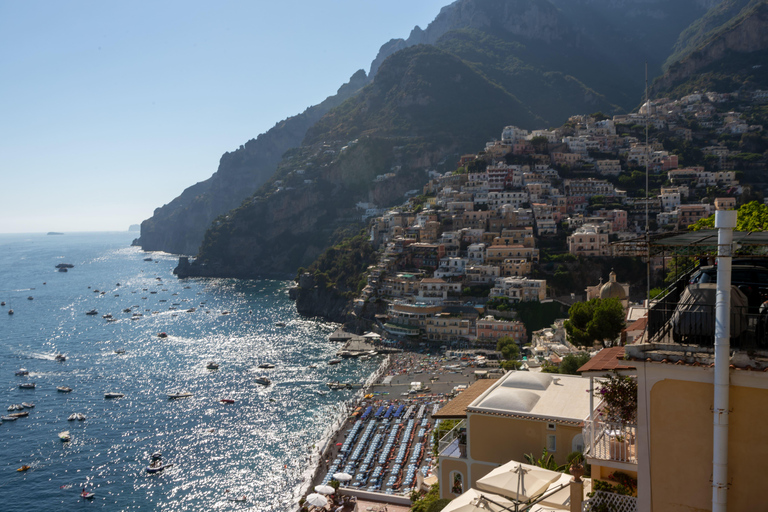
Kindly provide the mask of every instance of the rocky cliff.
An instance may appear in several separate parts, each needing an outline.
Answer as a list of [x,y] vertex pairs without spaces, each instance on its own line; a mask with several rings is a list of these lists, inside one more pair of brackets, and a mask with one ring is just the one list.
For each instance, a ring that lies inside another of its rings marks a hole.
[[300,114],[277,123],[273,128],[242,145],[235,151],[226,153],[221,157],[218,169],[211,177],[188,188],[178,197],[167,204],[155,210],[152,217],[141,223],[141,235],[133,242],[146,250],[159,250],[180,254],[196,254],[206,231],[216,217],[238,207],[244,199],[250,196],[273,175],[278,164],[287,150],[300,145],[308,129],[330,110],[358,92],[369,80],[364,71],[360,70],[332,96],[318,105],[310,107]]
[[752,54],[759,57],[751,64],[762,65],[764,52],[768,50],[768,3],[763,1],[758,3],[752,2],[746,7],[738,12],[737,16],[725,18],[717,17],[718,25],[713,21],[695,35],[690,37],[692,48],[682,53],[685,57],[670,65],[666,73],[654,82],[652,90],[656,93],[666,92],[695,76],[703,70],[725,60],[732,61],[740,55],[745,56]]

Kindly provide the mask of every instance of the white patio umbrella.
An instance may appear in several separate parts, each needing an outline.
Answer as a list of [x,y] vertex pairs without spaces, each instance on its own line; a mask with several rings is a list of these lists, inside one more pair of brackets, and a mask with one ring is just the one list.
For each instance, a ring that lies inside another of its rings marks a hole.
[[353,478],[350,474],[342,472],[338,472],[340,473],[334,473],[333,476],[334,479],[340,482],[344,482],[349,481]]
[[509,507],[514,507],[514,503],[503,497],[495,494],[487,493],[483,493],[471,488],[453,500],[444,508],[442,512],[500,512]]
[[542,495],[549,495],[537,503],[544,506],[557,507],[568,509],[570,508],[570,482],[573,477],[567,474],[562,474],[561,477],[549,485]]
[[327,497],[316,493],[312,493],[307,496],[306,502],[313,506],[320,507],[324,507],[327,505],[328,501]]
[[476,487],[482,491],[486,491],[505,496],[514,500],[525,501],[535,496],[542,494],[550,485],[561,477],[562,473],[514,461],[511,461],[493,470],[484,477],[477,481]]
[[335,489],[332,487],[328,485],[318,485],[314,487],[315,492],[318,493],[326,495],[331,495],[335,493]]

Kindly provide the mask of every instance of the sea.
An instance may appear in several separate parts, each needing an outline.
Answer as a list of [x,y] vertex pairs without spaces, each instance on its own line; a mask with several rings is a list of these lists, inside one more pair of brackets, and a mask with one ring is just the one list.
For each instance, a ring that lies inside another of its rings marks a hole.
[[[135,233],[0,234],[0,300],[6,303],[0,310],[0,413],[12,404],[33,403],[28,416],[0,424],[0,511],[137,510],[188,511],[233,510],[294,511],[296,500],[309,484],[321,450],[355,398],[354,390],[328,391],[327,381],[364,382],[381,364],[381,359],[346,360],[336,365],[327,364],[339,347],[327,339],[337,325],[299,316],[288,294],[289,280],[179,279],[172,274],[178,257],[165,253],[145,252],[130,245]],[[161,452],[163,463],[174,465],[155,475],[145,472],[154,452]],[[190,392],[192,397],[170,400],[168,393]],[[263,374],[273,381],[268,387],[254,381]],[[85,414],[85,421],[68,421],[72,412]],[[92,500],[80,499],[82,488],[96,494]],[[69,430],[72,440],[62,443],[57,434]],[[124,393],[124,398],[105,399],[106,392]],[[66,272],[57,271],[57,264],[73,264]],[[208,361],[218,362],[219,370],[206,369]],[[34,389],[18,388],[26,381],[37,384]],[[20,367],[29,370],[29,376],[15,376]],[[273,363],[275,369],[259,369],[260,363]],[[57,391],[59,385],[73,388],[69,393]],[[232,498],[246,496],[247,502],[232,502]],[[55,361],[56,354],[65,354],[66,361]],[[222,397],[236,401],[232,404],[221,403]]]

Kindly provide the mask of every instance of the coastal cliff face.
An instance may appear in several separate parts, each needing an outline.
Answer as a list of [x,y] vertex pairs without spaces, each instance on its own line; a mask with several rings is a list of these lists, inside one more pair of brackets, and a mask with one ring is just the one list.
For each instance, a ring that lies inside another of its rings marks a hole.
[[[724,60],[733,61],[737,55],[748,56],[744,60],[747,65],[763,63],[761,58],[768,49],[768,3],[762,2],[756,5],[751,5],[738,12],[737,17],[723,16],[711,16],[712,19],[695,33],[688,34],[686,42],[690,48],[680,50],[683,59],[671,64],[666,73],[654,82],[653,88],[655,92],[667,91],[687,80],[704,70],[713,67]],[[754,62],[750,62],[748,54],[755,54]]]
[[302,113],[277,123],[275,127],[242,145],[236,151],[225,153],[221,158],[218,169],[209,179],[189,187],[178,197],[166,205],[155,210],[152,217],[141,223],[141,236],[133,242],[147,251],[159,250],[179,254],[196,254],[206,231],[215,218],[237,207],[273,175],[278,164],[287,150],[299,146],[308,129],[330,110],[358,92],[369,80],[362,70],[354,74],[348,83],[343,85],[336,94],[318,105],[309,108]]

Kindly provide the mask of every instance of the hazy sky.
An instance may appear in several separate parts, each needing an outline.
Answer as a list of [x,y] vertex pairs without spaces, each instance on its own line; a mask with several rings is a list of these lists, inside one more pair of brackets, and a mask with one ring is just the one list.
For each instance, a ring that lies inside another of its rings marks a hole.
[[123,230],[151,216],[154,209],[172,200],[186,187],[209,177],[217,168],[221,155],[330,95],[358,69],[367,71],[380,46],[391,38],[406,37],[416,24],[424,28],[450,0],[330,0],[154,1],[0,0],[0,233],[22,232]]

